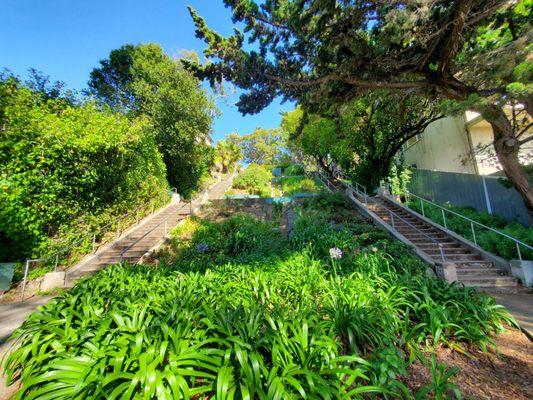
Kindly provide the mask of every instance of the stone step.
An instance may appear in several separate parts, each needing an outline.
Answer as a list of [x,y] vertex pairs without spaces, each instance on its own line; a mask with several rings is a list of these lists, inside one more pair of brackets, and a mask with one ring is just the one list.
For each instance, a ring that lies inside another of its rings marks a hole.
[[513,277],[505,276],[492,276],[490,277],[463,277],[459,280],[466,286],[471,287],[517,287],[517,279]]
[[455,249],[464,248],[459,243],[455,242],[445,242],[443,243],[439,241],[439,243],[429,242],[416,243],[416,246],[422,249],[433,249],[438,248],[438,244],[439,244],[445,249]]
[[[417,236],[411,235],[410,241],[417,245],[423,245],[434,244],[435,242],[429,240],[426,235],[422,235],[420,234]],[[441,238],[438,238],[438,243],[445,244],[455,244],[460,245],[460,244],[450,237],[445,236]]]
[[[438,231],[435,229],[427,226],[427,225],[415,223],[407,223],[403,221],[396,219],[395,218],[394,223],[394,224],[397,229],[400,229],[400,227],[404,227],[406,228],[413,229],[413,227],[417,229],[425,231],[426,230],[433,230]],[[382,218],[383,221],[390,225],[392,225],[392,221],[388,218]]]
[[461,280],[465,277],[491,277],[506,276],[505,271],[500,269],[494,268],[479,268],[471,267],[473,268],[466,267],[462,268],[456,268],[456,272],[459,279]]
[[[478,254],[471,253],[469,254],[445,254],[445,260],[449,262],[461,262],[465,263],[473,261],[482,260],[482,257]],[[440,255],[433,255],[433,257],[437,257],[440,261]]]
[[[445,255],[459,255],[463,254],[466,255],[470,255],[475,254],[467,249],[459,247],[460,248],[449,248],[443,247],[442,250]],[[440,249],[439,249],[436,244],[434,247],[430,248],[423,249],[426,253],[431,255],[434,254],[440,254]]]
[[467,262],[455,262],[457,269],[466,268],[495,268],[494,264],[492,262],[486,261],[471,261]]
[[141,256],[134,255],[132,256],[125,254],[124,257],[121,257],[120,254],[111,254],[100,257],[98,259],[96,262],[90,264],[90,265],[113,264],[117,264],[123,261],[131,262],[135,262],[141,258],[142,254],[146,253],[146,250],[145,252],[140,255]]
[[440,242],[444,239],[450,238],[444,234],[440,233],[426,232],[420,232],[413,230],[411,230],[397,229],[397,231],[407,238],[411,240],[411,239],[415,240],[416,239],[423,239],[428,242],[428,237],[437,241]]

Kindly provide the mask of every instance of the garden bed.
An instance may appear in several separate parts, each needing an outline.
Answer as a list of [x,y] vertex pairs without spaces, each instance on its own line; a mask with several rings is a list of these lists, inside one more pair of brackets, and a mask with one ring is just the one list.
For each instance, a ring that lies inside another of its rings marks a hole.
[[[281,211],[278,205],[268,205],[270,212],[253,207],[255,199],[238,211],[231,203],[207,210],[203,217],[190,219],[174,231],[172,241],[153,266],[114,266],[60,296],[30,318],[16,334],[21,337],[21,346],[8,361],[8,370],[16,380],[23,372],[20,398],[31,399],[46,393],[49,398],[179,398],[240,398],[297,399],[305,395],[309,398],[410,398],[417,395],[427,398],[442,393],[452,396],[457,387],[470,395],[489,378],[486,360],[500,357],[490,350],[492,343],[509,343],[508,336],[496,336],[511,319],[507,312],[486,295],[424,276],[426,266],[406,248],[360,218],[341,197],[321,194],[303,203],[288,237],[279,229]],[[515,374],[510,387],[498,376],[491,389],[527,398],[530,392],[531,370],[526,362],[521,374]],[[519,360],[528,360],[523,340],[506,354]],[[435,371],[431,373],[431,353],[436,353]],[[466,369],[470,357],[481,364]],[[464,367],[462,371],[449,370],[456,363]]]

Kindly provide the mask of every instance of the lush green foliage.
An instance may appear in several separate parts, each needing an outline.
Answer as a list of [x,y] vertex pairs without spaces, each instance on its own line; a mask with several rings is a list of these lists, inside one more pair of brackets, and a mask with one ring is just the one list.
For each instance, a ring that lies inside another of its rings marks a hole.
[[405,194],[408,190],[408,185],[411,179],[412,171],[402,163],[403,164],[398,165],[394,164],[391,168],[390,173],[386,180],[386,181],[390,186],[391,193],[397,195]]
[[276,180],[276,184],[280,187],[281,191],[284,196],[290,196],[295,194],[304,193],[316,193],[323,189],[323,184],[315,179],[303,176],[287,176]]
[[283,151],[284,145],[284,138],[279,129],[267,129],[257,128],[253,133],[241,136],[238,138],[238,142],[242,149],[243,157],[243,161],[246,163],[252,163],[264,165],[274,165],[283,161],[286,156]]
[[245,190],[250,194],[259,195],[263,197],[270,197],[271,193],[271,181],[273,176],[269,168],[266,166],[255,164],[250,164],[247,168],[240,173],[234,180],[232,186],[237,189]]
[[[444,207],[509,235],[527,244],[533,243],[533,229],[525,227],[518,222],[510,223],[498,216],[478,211],[474,209],[466,207],[456,207],[445,203]],[[518,255],[515,243],[487,229],[476,226],[475,231],[477,244],[489,252],[508,260],[513,260],[518,259]],[[473,237],[470,222],[450,213],[446,213],[446,223],[448,228],[469,240],[473,241]],[[425,202],[424,205],[424,214],[430,219],[442,225],[443,225],[442,211],[437,207],[432,206]],[[420,213],[422,212],[421,207],[420,200],[412,199],[409,203],[409,207]],[[533,260],[533,251],[532,251],[521,246],[522,259]]]
[[[406,97],[413,94],[434,99],[446,99],[448,113],[470,109],[479,112],[492,126],[494,148],[503,171],[523,198],[527,208],[533,213],[533,189],[520,165],[518,154],[521,147],[533,139],[524,137],[533,116],[533,96],[531,51],[532,1],[441,0],[424,3],[416,0],[369,2],[338,1],[264,0],[225,0],[225,4],[232,10],[232,22],[245,26],[227,38],[210,29],[204,18],[189,8],[196,27],[196,35],[209,46],[204,52],[210,62],[202,64],[193,60],[186,65],[202,79],[209,79],[212,85],[227,80],[243,89],[238,105],[241,112],[253,114],[265,108],[279,95],[285,100],[296,101],[306,110],[322,116],[374,90],[387,90]],[[394,119],[394,110],[383,109],[383,113]],[[512,117],[503,109],[508,105],[513,106]]]
[[303,165],[299,164],[291,164],[289,165],[283,169],[283,174],[286,176],[293,176],[304,175],[305,173],[305,168]]
[[[263,223],[249,216],[236,216],[220,223],[192,220],[178,230],[172,252],[165,257],[159,267],[112,267],[55,299],[30,317],[16,334],[21,344],[7,360],[8,379],[13,379],[21,373],[22,387],[16,398],[27,399],[124,399],[141,398],[294,399],[303,397],[317,399],[354,399],[373,393],[406,399],[441,393],[452,387],[449,378],[454,373],[432,362],[434,385],[412,395],[398,377],[404,374],[418,343],[447,343],[458,347],[462,341],[486,345],[492,332],[500,330],[509,316],[492,298],[472,290],[425,277],[423,264],[412,256],[409,250],[368,225],[341,220],[327,222],[334,215],[323,208],[334,210],[343,198],[322,195],[305,205],[290,240],[286,238],[269,223]],[[330,259],[330,247],[341,248],[345,256],[339,259]]]
[[148,119],[154,130],[157,144],[167,168],[167,178],[171,187],[176,187],[181,194],[187,195],[197,187],[202,175],[208,174],[213,160],[213,150],[207,143],[213,116],[216,112],[215,106],[201,87],[199,81],[181,67],[181,64],[165,54],[159,45],[153,44],[134,45],[126,45],[111,52],[109,58],[100,62],[100,67],[93,70],[89,84],[92,93],[103,103],[132,117],[143,116]]
[[[408,140],[422,133],[430,123],[440,118],[438,103],[418,96],[408,96],[389,93],[382,91],[374,91],[337,108],[332,108],[322,117],[315,115],[307,115],[299,108],[283,116],[282,126],[289,136],[291,143],[305,154],[312,157],[323,169],[329,169],[333,161],[338,164],[358,182],[372,190],[378,187],[381,180],[385,179],[391,171],[395,157]],[[300,115],[300,124],[293,122]]]
[[113,215],[121,214],[154,197],[169,192],[165,179],[165,167],[150,130],[142,119],[132,121],[106,110],[100,111],[91,103],[72,105],[64,98],[51,98],[40,92],[33,91],[11,76],[0,82],[0,183],[0,260],[19,260],[23,257],[42,256],[48,251],[63,246],[109,222]]

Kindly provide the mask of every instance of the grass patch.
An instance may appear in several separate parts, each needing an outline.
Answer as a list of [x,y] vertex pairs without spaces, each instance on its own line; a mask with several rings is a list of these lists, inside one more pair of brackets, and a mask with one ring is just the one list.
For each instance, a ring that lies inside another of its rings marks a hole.
[[[454,389],[445,367],[434,364],[434,384],[420,389],[420,393],[410,393],[400,378],[417,355],[419,344],[432,346],[442,343],[457,347],[472,343],[486,349],[493,333],[501,331],[511,317],[490,297],[472,290],[426,277],[424,264],[412,255],[410,249],[364,223],[341,218],[334,220],[331,210],[341,204],[342,198],[322,195],[306,203],[300,210],[296,227],[288,239],[273,225],[246,215],[237,215],[216,223],[194,218],[179,227],[170,247],[158,267],[118,265],[100,272],[95,278],[84,281],[34,313],[15,334],[21,345],[7,360],[6,369],[10,381],[20,378],[23,385],[16,398],[31,399],[45,398],[114,399],[152,398],[281,399],[353,399],[371,396],[406,398],[442,393]],[[331,247],[342,251],[342,258],[331,259]]]
[[323,184],[315,179],[304,176],[285,176],[287,177],[282,177],[276,181],[276,183],[281,192],[283,196],[289,196],[301,193],[317,193],[324,189]]

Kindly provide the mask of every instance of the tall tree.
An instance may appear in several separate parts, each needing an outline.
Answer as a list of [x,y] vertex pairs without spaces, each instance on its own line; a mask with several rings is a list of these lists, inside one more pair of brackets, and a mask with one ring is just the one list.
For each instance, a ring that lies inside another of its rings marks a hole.
[[243,157],[245,163],[254,163],[262,165],[272,165],[282,161],[284,152],[284,138],[281,131],[278,129],[269,129],[257,128],[250,134],[239,137],[239,143],[242,149]]
[[178,62],[165,54],[158,44],[144,44],[139,46],[126,45],[111,52],[109,58],[100,62],[100,66],[92,71],[88,90],[101,102],[133,118],[142,117],[149,120],[155,132],[156,141],[161,152],[167,169],[167,177],[171,186],[177,187],[181,193],[186,194],[197,187],[200,177],[209,171],[213,155],[213,150],[208,143],[212,119],[216,112],[216,108],[200,85],[199,81]]
[[[238,30],[233,36],[225,38],[208,28],[204,20],[191,8],[197,35],[209,45],[204,54],[215,61],[208,64],[187,63],[188,67],[213,83],[227,79],[245,90],[238,104],[242,113],[256,113],[278,96],[297,101],[312,112],[327,110],[332,104],[346,102],[371,90],[383,88],[403,93],[445,98],[455,102],[454,106],[478,111],[492,126],[496,153],[506,175],[522,196],[529,210],[533,212],[533,189],[518,161],[519,148],[533,137],[529,134],[530,118],[516,130],[504,107],[511,101],[521,102],[531,119],[533,103],[532,69],[530,55],[533,32],[530,17],[532,0],[434,0],[423,3],[417,0],[379,1],[267,0],[260,3],[250,0],[224,0],[225,4],[233,10],[233,22],[243,23],[246,35]],[[244,48],[245,38],[257,45],[250,50]]]
[[290,133],[291,141],[300,147],[323,167],[329,169],[333,161],[341,165],[344,170],[354,175],[359,182],[371,189],[377,187],[380,181],[389,175],[394,158],[408,140],[422,133],[429,124],[443,117],[438,103],[418,96],[403,96],[385,91],[375,91],[359,97],[355,100],[336,108],[326,117],[314,115],[305,116],[299,109],[293,112],[301,115],[302,124],[286,123],[292,119],[289,114],[284,115],[281,126],[294,131]]

